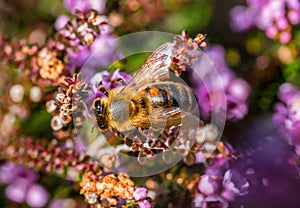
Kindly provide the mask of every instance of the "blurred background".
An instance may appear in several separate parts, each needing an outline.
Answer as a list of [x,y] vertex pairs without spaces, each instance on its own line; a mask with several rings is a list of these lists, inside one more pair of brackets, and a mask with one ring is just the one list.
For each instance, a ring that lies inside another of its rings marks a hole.
[[[298,0],[233,0],[229,1],[225,0],[106,0],[102,13],[107,15],[109,23],[114,27],[114,34],[120,36],[139,31],[163,31],[178,34],[186,28],[191,38],[200,33],[206,34],[208,47],[205,49],[218,70],[224,68],[237,79],[243,81],[241,96],[245,95],[245,99],[240,102],[233,102],[234,106],[243,105],[239,108],[232,107],[232,117],[228,118],[222,138],[230,143],[243,159],[235,162],[233,166],[242,171],[247,177],[250,183],[249,194],[236,198],[228,207],[300,207],[300,201],[298,194],[300,190],[300,182],[298,169],[299,159],[296,149],[300,140],[300,128],[297,124],[292,142],[284,137],[289,134],[287,129],[278,132],[279,127],[274,124],[285,125],[285,122],[274,122],[274,117],[278,112],[277,103],[286,103],[284,116],[289,110],[290,103],[281,97],[290,91],[280,88],[282,84],[288,82],[296,89],[300,87],[300,60],[299,56],[300,40],[300,4]],[[30,44],[37,44],[42,46],[55,31],[55,25],[58,19],[62,14],[72,18],[71,10],[63,0],[0,0],[0,33],[19,39],[27,39]],[[52,137],[52,131],[50,125],[51,115],[45,112],[44,104],[34,104],[31,108],[31,116],[24,121],[20,122],[18,132],[35,137],[42,136],[48,138]],[[69,185],[69,182],[55,176],[41,176],[38,183],[43,185],[51,197],[69,198],[67,197],[81,198]],[[1,66],[0,91],[3,99],[8,99],[5,84],[22,80],[17,71],[7,72],[4,61]],[[2,207],[31,207],[31,205],[14,202],[7,197],[7,187],[4,183],[0,191],[0,203]],[[137,68],[144,60],[145,56],[137,56],[138,60],[127,61],[120,69]],[[294,111],[299,113],[300,105],[296,105]],[[162,203],[159,207],[167,207],[167,203]],[[300,121],[299,115],[294,123]],[[0,118],[4,120],[4,113]],[[52,202],[47,202],[48,207]],[[77,206],[86,206],[82,204]]]

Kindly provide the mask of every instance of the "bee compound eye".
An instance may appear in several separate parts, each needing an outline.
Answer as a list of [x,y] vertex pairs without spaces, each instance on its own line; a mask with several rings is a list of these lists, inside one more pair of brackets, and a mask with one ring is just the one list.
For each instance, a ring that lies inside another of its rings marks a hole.
[[96,110],[100,110],[101,108],[101,103],[100,99],[95,99],[94,102],[94,107]]

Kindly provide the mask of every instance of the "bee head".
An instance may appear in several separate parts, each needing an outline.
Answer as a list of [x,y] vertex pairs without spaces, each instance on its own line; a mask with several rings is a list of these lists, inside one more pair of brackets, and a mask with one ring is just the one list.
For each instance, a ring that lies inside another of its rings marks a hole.
[[97,123],[97,125],[100,131],[104,131],[108,129],[108,124],[106,112],[106,100],[104,99],[96,98],[93,103],[93,108],[95,116],[95,119]]

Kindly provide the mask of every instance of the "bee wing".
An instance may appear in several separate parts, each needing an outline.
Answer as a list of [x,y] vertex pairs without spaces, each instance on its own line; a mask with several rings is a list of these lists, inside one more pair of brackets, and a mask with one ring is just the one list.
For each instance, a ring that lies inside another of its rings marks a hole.
[[162,45],[157,49],[150,55],[142,66],[136,73],[131,80],[128,85],[123,88],[122,92],[130,91],[132,90],[141,89],[140,87],[146,84],[147,84],[164,80],[168,79],[170,75],[169,74],[169,68],[172,62],[172,58],[173,50],[174,45],[171,43],[166,43]]
[[152,126],[158,128],[162,128],[174,126],[181,124],[182,115],[182,111],[180,107],[175,107],[171,108],[166,108],[168,109],[162,108],[152,109],[149,113],[149,119],[151,123]]

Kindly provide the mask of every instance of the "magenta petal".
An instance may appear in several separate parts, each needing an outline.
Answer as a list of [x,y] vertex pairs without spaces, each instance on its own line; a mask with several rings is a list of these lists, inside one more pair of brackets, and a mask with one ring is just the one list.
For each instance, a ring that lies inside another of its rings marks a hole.
[[27,194],[26,201],[31,207],[44,207],[47,202],[49,198],[49,194],[43,186],[37,184],[33,184],[29,189]]

